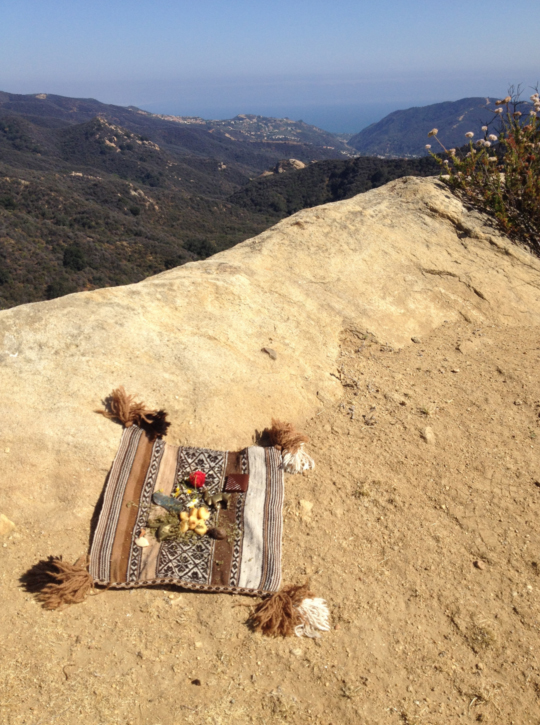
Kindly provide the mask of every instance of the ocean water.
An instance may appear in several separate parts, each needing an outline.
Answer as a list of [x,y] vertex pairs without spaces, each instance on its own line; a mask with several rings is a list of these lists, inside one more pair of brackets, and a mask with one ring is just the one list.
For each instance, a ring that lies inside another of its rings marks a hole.
[[393,111],[397,110],[396,104],[386,103],[375,103],[373,104],[338,106],[315,106],[298,109],[293,121],[301,119],[305,122],[334,133],[357,133],[364,128],[380,120]]

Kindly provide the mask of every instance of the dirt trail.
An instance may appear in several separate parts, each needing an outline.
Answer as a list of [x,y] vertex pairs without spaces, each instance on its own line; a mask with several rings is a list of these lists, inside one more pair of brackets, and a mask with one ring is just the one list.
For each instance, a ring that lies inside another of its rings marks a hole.
[[63,539],[21,525],[0,547],[0,625],[2,648],[0,687],[0,722],[6,725],[129,725],[280,723],[446,725],[453,722],[540,723],[540,603],[539,447],[540,443],[540,329],[475,326],[466,323],[441,327],[430,336],[399,352],[355,330],[345,333],[337,375],[344,386],[340,405],[328,405],[306,427],[318,468],[307,475],[287,478],[284,538],[284,582],[298,582],[310,575],[314,591],[330,603],[334,628],[319,641],[263,639],[247,630],[247,598],[158,590],[110,591],[61,612],[45,612],[17,584],[18,576],[43,555],[84,549],[88,531],[67,522]]

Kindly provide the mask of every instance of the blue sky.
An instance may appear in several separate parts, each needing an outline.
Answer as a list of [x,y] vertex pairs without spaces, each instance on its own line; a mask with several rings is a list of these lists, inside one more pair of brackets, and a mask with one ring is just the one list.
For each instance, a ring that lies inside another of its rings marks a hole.
[[391,110],[472,95],[504,95],[509,83],[535,84],[540,78],[540,2],[536,0],[453,0],[444,2],[419,0],[264,0],[190,0],[0,0],[0,89],[16,93],[47,92],[137,106],[157,112],[222,117],[243,113],[262,113],[300,118],[336,130],[359,130],[357,126],[381,117]]

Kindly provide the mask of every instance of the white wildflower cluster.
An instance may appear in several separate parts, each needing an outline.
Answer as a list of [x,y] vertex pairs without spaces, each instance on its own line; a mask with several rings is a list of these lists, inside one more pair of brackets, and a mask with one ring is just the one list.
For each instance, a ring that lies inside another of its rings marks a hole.
[[[465,156],[466,162],[457,155],[454,148],[446,149],[438,139],[438,128],[433,128],[427,135],[434,138],[440,144],[447,155],[447,159],[443,160],[436,156],[443,169],[442,178],[451,180],[454,184],[466,188],[473,183],[473,174],[475,180],[478,173],[487,173],[489,178],[498,178],[500,169],[504,168],[504,158],[493,155],[495,151],[491,147],[504,151],[505,139],[508,131],[517,125],[521,126],[519,119],[523,114],[519,111],[515,110],[516,104],[512,102],[512,97],[508,96],[496,102],[495,114],[500,120],[493,130],[491,122],[481,126],[480,138],[476,139],[474,131],[469,131],[464,134],[469,143],[469,149]],[[540,116],[540,93],[535,93],[531,98],[533,110],[528,111],[532,117]],[[526,129],[533,129],[535,121],[531,118],[530,125]],[[429,150],[433,147],[428,143],[424,147]],[[477,160],[482,162],[479,172]],[[496,128],[501,128],[499,133],[493,132]],[[458,170],[463,163],[464,172]]]
[[[540,192],[537,183],[539,177],[538,162],[540,147],[540,89],[530,97],[530,103],[521,101],[518,92],[496,101],[495,107],[491,106],[492,120],[483,122],[480,132],[463,131],[468,147],[463,158],[461,150],[447,149],[439,138],[437,129],[433,129],[428,135],[433,136],[444,152],[446,159],[430,152],[440,165],[441,169],[440,177],[452,188],[462,193],[475,205],[496,214],[500,224],[520,237],[535,250],[540,250]],[[431,148],[428,142],[426,149]],[[534,183],[530,183],[532,175]]]

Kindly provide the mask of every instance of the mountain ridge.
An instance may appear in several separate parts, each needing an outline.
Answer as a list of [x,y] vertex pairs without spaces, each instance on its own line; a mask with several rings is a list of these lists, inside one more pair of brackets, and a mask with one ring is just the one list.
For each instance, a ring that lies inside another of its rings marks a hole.
[[[50,94],[11,94],[0,90],[0,114],[21,115],[36,125],[60,127],[87,122],[97,117],[136,133],[149,136],[150,140],[169,148],[170,153],[211,156],[226,162],[243,164],[251,173],[261,173],[271,162],[287,156],[294,156],[305,162],[327,158],[341,158],[345,155],[354,155],[354,151],[331,133],[305,123],[259,116],[241,115],[229,120],[183,123],[173,120],[183,118],[153,114],[133,106],[126,107],[103,103],[94,99],[79,99]],[[285,130],[290,127],[291,131],[287,134]]]
[[[364,160],[355,167],[353,159],[324,159],[325,154],[336,155],[336,151],[307,144],[269,141],[243,142],[242,135],[260,118],[239,118],[239,141],[226,138],[221,132],[200,134],[173,122],[151,121],[153,131],[134,123],[122,126],[126,109],[114,106],[109,118],[94,114],[100,102],[53,97],[47,109],[47,98],[22,97],[10,98],[6,93],[0,96],[0,308],[53,298],[77,291],[132,283],[192,260],[203,259],[254,236],[300,208],[347,197],[408,173],[420,173],[409,161],[389,171],[386,162]],[[305,175],[280,174],[281,181],[253,179],[288,154],[305,158]],[[35,106],[57,116],[43,115],[36,121]],[[320,153],[325,167],[309,162]],[[146,116],[130,110],[128,116]]]
[[489,107],[497,99],[486,97],[472,97],[400,110],[392,112],[379,121],[370,125],[351,138],[348,143],[363,155],[374,155],[388,158],[395,157],[403,158],[427,155],[428,133],[434,127],[438,128],[440,137],[447,148],[462,146],[466,142],[465,133],[471,130],[477,138],[482,134],[481,127],[493,120],[493,114]]

